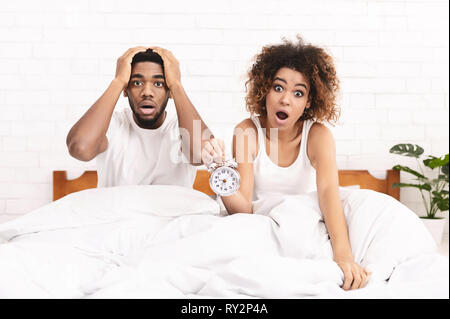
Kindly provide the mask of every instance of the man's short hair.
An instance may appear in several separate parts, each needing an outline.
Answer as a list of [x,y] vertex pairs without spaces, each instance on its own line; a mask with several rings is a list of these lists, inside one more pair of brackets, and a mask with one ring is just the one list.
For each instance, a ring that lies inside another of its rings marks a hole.
[[132,65],[139,62],[152,62],[160,64],[164,72],[164,66],[163,61],[160,55],[153,51],[153,50],[149,48],[144,52],[140,52],[134,55],[131,64]]

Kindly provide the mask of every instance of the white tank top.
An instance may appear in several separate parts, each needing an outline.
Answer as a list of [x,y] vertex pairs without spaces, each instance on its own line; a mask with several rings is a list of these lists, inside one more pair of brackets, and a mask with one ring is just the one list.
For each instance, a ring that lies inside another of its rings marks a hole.
[[254,185],[253,200],[261,199],[265,195],[283,194],[288,195],[296,195],[316,191],[316,171],[312,166],[307,155],[307,144],[309,131],[314,122],[311,120],[306,120],[303,125],[301,142],[298,156],[294,162],[288,167],[281,167],[272,162],[266,152],[265,131],[261,126],[258,116],[252,116],[251,118],[257,128],[258,134],[258,152],[253,164],[254,166]]

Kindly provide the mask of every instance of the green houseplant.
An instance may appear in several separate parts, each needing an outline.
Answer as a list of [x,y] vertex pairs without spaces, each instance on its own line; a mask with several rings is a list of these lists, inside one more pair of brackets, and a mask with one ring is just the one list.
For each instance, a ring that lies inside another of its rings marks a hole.
[[448,189],[449,181],[449,154],[444,155],[442,158],[429,155],[427,158],[422,161],[423,165],[433,170],[437,169],[437,175],[433,178],[426,177],[422,166],[419,161],[420,156],[424,153],[424,149],[418,145],[406,144],[397,144],[390,149],[390,153],[416,158],[420,172],[418,172],[406,166],[396,165],[392,169],[405,172],[414,175],[417,183],[395,183],[391,186],[395,187],[413,187],[418,189],[422,195],[423,203],[425,207],[426,215],[420,218],[433,219],[440,219],[434,215],[439,211],[449,211],[449,193]]

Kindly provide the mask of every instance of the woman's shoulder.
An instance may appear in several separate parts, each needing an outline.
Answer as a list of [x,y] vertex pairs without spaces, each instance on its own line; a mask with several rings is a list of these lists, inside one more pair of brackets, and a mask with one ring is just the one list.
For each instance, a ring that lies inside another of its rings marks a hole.
[[240,128],[238,129],[245,130],[251,128],[256,130],[256,126],[252,118],[247,118],[242,121],[235,126],[235,130],[236,129]]
[[308,157],[311,159],[325,150],[334,149],[334,139],[333,135],[331,131],[327,126],[323,124],[318,122],[314,122],[311,127],[309,131],[307,145],[308,143]]
[[332,137],[332,133],[330,129],[325,125],[319,122],[313,122],[311,125],[309,132],[309,138],[318,139],[328,138]]
[[253,137],[249,139],[250,144],[257,144],[258,135],[258,131],[256,126],[252,119],[253,118],[247,118],[242,121],[235,126],[234,131],[234,136],[237,138],[245,138],[245,136],[251,137]]
[[[257,155],[258,142],[258,132],[257,128],[255,124],[251,118],[247,118],[242,121],[235,126],[233,139],[234,141],[233,145],[239,150],[238,153],[243,150],[246,155],[249,150],[251,155],[252,154],[253,158]],[[246,139],[247,143],[244,142]]]

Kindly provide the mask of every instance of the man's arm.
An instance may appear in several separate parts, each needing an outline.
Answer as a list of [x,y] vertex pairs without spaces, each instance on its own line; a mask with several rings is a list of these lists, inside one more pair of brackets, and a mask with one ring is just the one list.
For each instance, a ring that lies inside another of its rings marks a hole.
[[108,141],[106,135],[114,109],[122,91],[126,88],[131,74],[131,62],[134,55],[139,52],[148,49],[145,47],[136,47],[127,50],[117,61],[116,73],[115,77],[102,95],[75,124],[71,129],[67,135],[66,142],[70,155],[82,161],[90,161],[99,154],[105,151],[108,145]]
[[[185,129],[189,134],[189,139],[182,135],[182,148],[185,155],[189,157],[190,163],[193,165],[202,165],[201,158],[201,153],[203,146],[210,138],[214,137],[206,125],[189,99],[181,83],[181,77],[179,63],[170,51],[157,47],[150,47],[163,58],[164,66],[165,80],[175,104],[176,108],[179,126],[180,129]],[[189,153],[184,151],[189,149]]]

